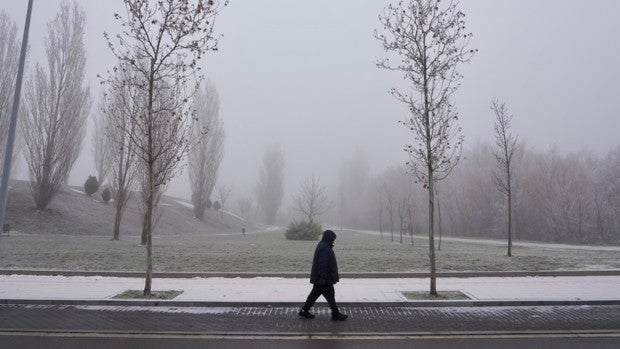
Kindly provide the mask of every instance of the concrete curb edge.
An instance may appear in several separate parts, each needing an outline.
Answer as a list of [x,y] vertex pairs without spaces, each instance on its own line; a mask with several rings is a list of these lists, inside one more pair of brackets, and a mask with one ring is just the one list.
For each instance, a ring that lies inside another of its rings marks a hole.
[[[286,307],[298,307],[304,302],[230,302],[196,301],[154,300],[131,300],[109,299],[100,300],[84,299],[0,299],[0,305],[67,305],[96,306],[128,306],[151,307],[222,307],[226,308],[255,307],[277,308]],[[557,300],[463,300],[388,302],[339,302],[339,306],[344,308],[349,307],[504,307],[527,306],[620,306],[620,299],[614,300],[565,300],[559,299]],[[327,307],[326,303],[318,302],[318,307]]]
[[[611,269],[607,270],[584,270],[562,271],[514,271],[456,272],[438,272],[435,277],[442,278],[499,277],[545,277],[568,276],[616,276],[620,275],[620,269]],[[152,277],[159,278],[245,278],[268,277],[291,278],[309,278],[309,273],[289,272],[266,272],[262,273],[228,272],[154,272]],[[145,277],[145,272],[123,271],[82,271],[60,270],[18,270],[4,269],[0,271],[0,275],[22,275],[45,276],[87,276],[141,278]],[[340,278],[429,278],[429,272],[376,272],[374,273],[340,273]]]

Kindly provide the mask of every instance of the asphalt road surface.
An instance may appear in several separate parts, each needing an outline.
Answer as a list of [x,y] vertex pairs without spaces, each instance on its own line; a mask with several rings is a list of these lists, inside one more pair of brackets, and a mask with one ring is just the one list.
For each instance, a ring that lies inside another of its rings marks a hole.
[[620,305],[465,307],[432,307],[388,306],[366,304],[341,308],[351,316],[344,322],[330,321],[329,309],[322,307],[315,309],[317,317],[311,320],[297,317],[297,307],[283,306],[232,306],[208,307],[126,306],[6,304],[0,306],[0,348],[224,348],[382,348],[545,348],[620,348]]
[[133,336],[122,335],[118,336],[87,334],[60,334],[28,333],[16,335],[4,333],[0,335],[0,348],[16,348],[27,349],[44,348],[49,349],[60,348],[64,349],[83,348],[93,349],[108,348],[126,349],[155,348],[182,348],[186,349],[203,348],[234,349],[239,348],[266,348],[283,349],[294,348],[317,349],[368,349],[372,348],[393,349],[412,349],[425,348],[434,349],[461,348],[494,349],[498,348],[507,349],[537,348],[552,349],[573,349],[582,348],[615,349],[620,348],[620,337],[616,335],[596,335],[592,336],[574,335],[476,336],[438,336],[399,338],[377,338],[309,339],[301,337],[297,338],[214,338],[207,336],[145,336],[141,335]]

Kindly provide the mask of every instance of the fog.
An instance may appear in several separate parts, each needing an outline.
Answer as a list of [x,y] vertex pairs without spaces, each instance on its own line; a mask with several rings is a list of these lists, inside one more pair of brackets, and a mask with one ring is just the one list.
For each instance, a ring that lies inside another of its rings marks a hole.
[[[216,31],[223,35],[217,52],[209,53],[202,63],[205,73],[219,89],[222,117],[226,134],[224,158],[220,170],[219,182],[233,186],[233,196],[252,195],[265,149],[273,143],[281,144],[285,154],[285,202],[303,179],[315,173],[329,187],[336,187],[340,163],[361,148],[368,157],[371,173],[377,173],[392,165],[403,164],[407,157],[402,148],[408,142],[408,132],[397,122],[407,116],[407,110],[386,91],[403,83],[400,74],[377,69],[374,60],[384,54],[372,31],[380,26],[377,17],[387,1],[293,1],[279,0],[249,1],[233,0],[217,20]],[[461,2],[468,29],[475,33],[470,46],[479,50],[470,63],[459,68],[465,77],[455,99],[467,147],[479,141],[493,141],[493,115],[488,107],[492,98],[503,99],[514,116],[513,131],[531,146],[543,150],[555,145],[563,153],[587,150],[601,155],[618,144],[620,97],[620,28],[619,24],[620,1],[512,1],[478,0]],[[122,10],[122,1],[78,1],[86,12],[87,78],[90,82],[94,111],[101,93],[96,75],[105,73],[115,62],[102,35],[104,31],[117,33],[112,13]],[[55,15],[60,1],[35,1],[30,36],[29,71],[37,60],[44,60],[43,39],[47,21]],[[70,178],[70,184],[82,185],[89,174],[96,173],[91,153],[92,143],[88,134]],[[17,22],[21,38],[26,8],[26,1],[4,0],[0,6]],[[186,171],[169,186],[168,194],[189,198],[189,185]],[[18,175],[27,177],[23,168]]]

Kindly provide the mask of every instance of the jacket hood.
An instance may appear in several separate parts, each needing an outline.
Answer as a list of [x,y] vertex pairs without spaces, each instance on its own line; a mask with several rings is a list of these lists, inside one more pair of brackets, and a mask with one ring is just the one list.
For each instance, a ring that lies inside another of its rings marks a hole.
[[322,240],[323,241],[324,241],[330,245],[333,245],[335,240],[337,236],[332,230],[327,230],[323,233]]

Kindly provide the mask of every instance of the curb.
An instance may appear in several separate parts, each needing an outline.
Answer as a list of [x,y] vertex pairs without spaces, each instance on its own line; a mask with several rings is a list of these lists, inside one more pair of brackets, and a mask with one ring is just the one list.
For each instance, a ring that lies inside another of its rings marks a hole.
[[6,335],[17,334],[69,335],[75,337],[98,335],[99,336],[110,336],[139,337],[143,336],[170,337],[194,337],[224,339],[331,339],[404,339],[442,336],[468,338],[486,338],[490,336],[504,338],[514,338],[536,336],[587,337],[620,337],[620,329],[612,330],[573,330],[539,331],[534,330],[526,331],[516,331],[512,330],[502,331],[452,331],[420,332],[268,332],[247,332],[239,331],[217,332],[160,331],[128,331],[82,330],[26,329],[0,328],[0,334]]
[[[72,305],[95,306],[128,306],[151,307],[208,307],[241,308],[253,307],[260,308],[300,307],[303,302],[228,302],[194,301],[154,300],[121,300],[111,299],[101,300],[79,299],[0,299],[0,305]],[[532,306],[620,306],[620,299],[616,300],[463,300],[392,302],[338,302],[339,306],[344,308],[351,307],[365,307],[369,308],[378,307],[509,307]],[[325,302],[317,302],[318,306],[327,307]]]
[[[614,269],[612,270],[585,270],[563,271],[500,271],[478,272],[437,272],[435,277],[442,278],[496,277],[548,277],[571,276],[620,276],[620,269]],[[252,278],[263,277],[267,278],[271,277],[286,278],[309,278],[309,273],[291,272],[284,272],[280,273],[276,272],[255,273],[235,272],[154,272],[152,277],[159,278]],[[136,278],[141,278],[145,277],[145,272],[119,271],[81,271],[59,270],[9,270],[5,269],[0,271],[0,275],[26,275],[49,276],[90,276]],[[376,273],[340,273],[340,278],[366,278],[370,279],[393,278],[429,278],[430,274],[426,272],[378,272]]]

